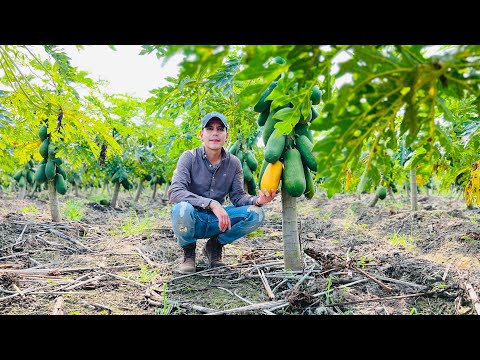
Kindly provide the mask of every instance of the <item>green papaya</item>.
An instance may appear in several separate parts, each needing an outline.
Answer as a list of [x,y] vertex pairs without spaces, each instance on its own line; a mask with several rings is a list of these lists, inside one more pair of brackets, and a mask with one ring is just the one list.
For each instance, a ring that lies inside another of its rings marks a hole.
[[45,173],[48,180],[51,180],[55,178],[56,170],[56,164],[52,160],[48,160],[46,165],[45,168]]
[[259,101],[255,104],[254,109],[254,111],[260,113],[265,110],[269,108],[271,103],[272,103],[272,100],[266,100],[266,99],[271,93],[277,85],[277,81],[273,81],[261,95]]
[[270,112],[270,114],[267,119],[262,133],[262,139],[265,145],[268,143],[268,140],[275,129],[275,124],[281,120],[274,118],[274,114],[277,112],[275,111],[272,112]]
[[30,170],[27,173],[26,178],[27,182],[32,185],[34,181],[34,171]]
[[64,180],[68,178],[67,177],[65,170],[59,165],[57,165],[56,168],[56,173],[61,174],[63,176]]
[[313,107],[311,109],[312,114],[310,122],[311,121],[312,121],[318,117],[319,116],[319,112]]
[[269,138],[267,143],[265,147],[264,156],[265,160],[270,163],[274,163],[279,160],[284,150],[286,139],[286,135],[277,136],[278,129],[275,129],[272,134]]
[[263,174],[265,171],[269,163],[264,159],[262,162],[262,164],[259,173],[257,185],[260,187],[261,181]]
[[239,162],[243,162],[244,158],[244,152],[242,150],[238,150],[237,153],[236,157],[237,155],[237,158],[241,161]]
[[144,176],[144,180],[149,181],[153,178],[152,177],[151,174],[148,174]]
[[67,191],[67,189],[63,176],[60,174],[56,174],[55,177],[55,187],[57,192],[62,195],[65,195]]
[[303,166],[304,169],[304,173],[306,181],[306,188],[304,192],[304,194],[307,199],[311,199],[314,195],[315,191],[315,188],[312,176],[308,167],[307,166]]
[[387,194],[387,188],[383,186],[377,187],[376,194],[380,200],[386,199],[385,198]]
[[254,155],[252,151],[248,150],[247,150],[245,154],[245,159],[251,171],[253,172],[257,169],[258,165],[258,162]]
[[312,133],[309,129],[308,124],[303,124],[297,123],[294,128],[294,130],[295,134],[308,136],[307,137],[313,144],[313,137]]
[[298,197],[302,195],[305,191],[306,187],[306,181],[304,172],[303,167],[302,159],[299,151],[295,148],[286,151],[284,157],[284,168],[282,176],[282,181],[286,191],[290,196],[294,197]]
[[48,159],[54,160],[52,159],[54,159],[56,155],[55,151],[55,147],[50,143],[49,145],[48,152]]
[[48,157],[48,151],[50,142],[48,138],[46,138],[42,143],[39,149],[39,152],[41,156],[45,159]]
[[63,160],[62,159],[57,157],[57,158],[52,159],[57,165],[61,165],[63,164]]
[[48,130],[46,126],[42,126],[39,130],[38,134],[41,141],[43,141],[47,138],[48,134]]
[[317,105],[320,103],[321,99],[321,92],[317,84],[312,88],[311,93],[311,95],[310,100],[311,100],[313,105]]
[[247,182],[252,180],[253,179],[253,175],[251,170],[248,165],[246,161],[243,161],[242,164],[242,168],[243,172],[244,180],[247,181]]
[[46,164],[39,164],[35,173],[35,179],[39,185],[47,181],[47,176],[46,178],[45,170]]
[[99,202],[100,204],[106,206],[110,205],[110,201],[106,199],[101,199]]
[[239,149],[240,141],[238,140],[236,140],[228,150],[231,154],[236,155],[236,154]]
[[252,176],[252,180],[248,181],[247,182],[247,189],[249,194],[252,195],[257,195],[257,186],[255,181],[253,177]]
[[299,151],[301,155],[301,158],[304,164],[308,166],[311,170],[316,172],[317,170],[317,162],[315,157],[312,152],[313,145],[310,141],[305,135],[302,135],[296,138],[296,146],[295,146]]
[[14,180],[18,182],[23,175],[22,174],[22,170],[21,170],[17,172],[13,177]]
[[268,117],[270,113],[270,109],[268,108],[266,109],[260,113],[257,120],[258,126],[264,126]]

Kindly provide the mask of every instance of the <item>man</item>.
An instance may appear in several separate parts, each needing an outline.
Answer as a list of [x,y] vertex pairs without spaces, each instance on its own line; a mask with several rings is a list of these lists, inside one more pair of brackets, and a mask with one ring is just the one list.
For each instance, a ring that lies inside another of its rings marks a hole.
[[[259,191],[259,196],[252,196],[245,192],[242,166],[238,158],[226,151],[223,147],[228,137],[228,124],[224,115],[217,112],[211,112],[203,117],[200,135],[203,145],[194,149],[185,151],[179,158],[168,192],[170,202],[175,203],[171,211],[172,228],[178,243],[184,251],[183,263],[179,266],[178,271],[183,274],[195,273],[195,262],[196,240],[202,238],[209,238],[201,252],[208,258],[209,267],[225,266],[221,260],[223,246],[256,230],[264,221],[264,212],[261,206],[272,201],[278,192]],[[233,205],[223,206],[227,194]]]

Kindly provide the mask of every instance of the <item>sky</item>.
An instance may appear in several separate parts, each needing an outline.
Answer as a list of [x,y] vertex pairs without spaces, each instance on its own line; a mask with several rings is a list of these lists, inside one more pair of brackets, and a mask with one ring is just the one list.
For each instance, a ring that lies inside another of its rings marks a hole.
[[84,70],[90,73],[90,77],[94,80],[106,80],[110,83],[105,89],[107,93],[126,93],[144,100],[151,96],[150,90],[166,85],[165,77],[171,76],[174,77],[178,75],[178,64],[181,58],[180,56],[174,56],[162,67],[162,59],[159,60],[154,53],[146,55],[138,55],[141,50],[141,45],[115,45],[116,51],[113,50],[106,45],[85,45],[83,49],[79,51],[74,45],[60,45],[71,59],[71,65],[78,68],[80,70]]

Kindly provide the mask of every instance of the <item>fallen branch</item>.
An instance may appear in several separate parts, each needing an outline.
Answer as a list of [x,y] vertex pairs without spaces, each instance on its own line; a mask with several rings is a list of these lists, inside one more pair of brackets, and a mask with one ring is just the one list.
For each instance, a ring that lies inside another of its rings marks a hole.
[[354,301],[338,303],[326,304],[322,305],[326,307],[339,306],[349,305],[353,304],[369,302],[376,302],[376,301],[380,302],[382,301],[398,299],[411,297],[415,297],[434,294],[439,292],[437,291],[429,291],[431,292],[427,292],[411,294],[385,297],[380,298],[366,299]]
[[480,315],[480,302],[478,297],[474,289],[470,283],[466,282],[465,283],[465,287],[467,290],[471,299],[477,315]]

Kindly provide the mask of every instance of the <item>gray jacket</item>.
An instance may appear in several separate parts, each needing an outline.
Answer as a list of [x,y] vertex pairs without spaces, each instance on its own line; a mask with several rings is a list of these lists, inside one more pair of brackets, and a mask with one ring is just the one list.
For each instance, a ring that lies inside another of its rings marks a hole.
[[224,203],[227,195],[234,206],[240,206],[255,204],[258,197],[247,194],[244,189],[244,180],[242,167],[239,159],[222,148],[221,154],[221,162],[214,171],[207,157],[203,145],[194,149],[185,151],[180,157],[173,175],[171,184],[168,190],[168,195],[170,203],[176,203],[185,201],[197,208],[207,209],[211,201],[215,200],[222,204]]

